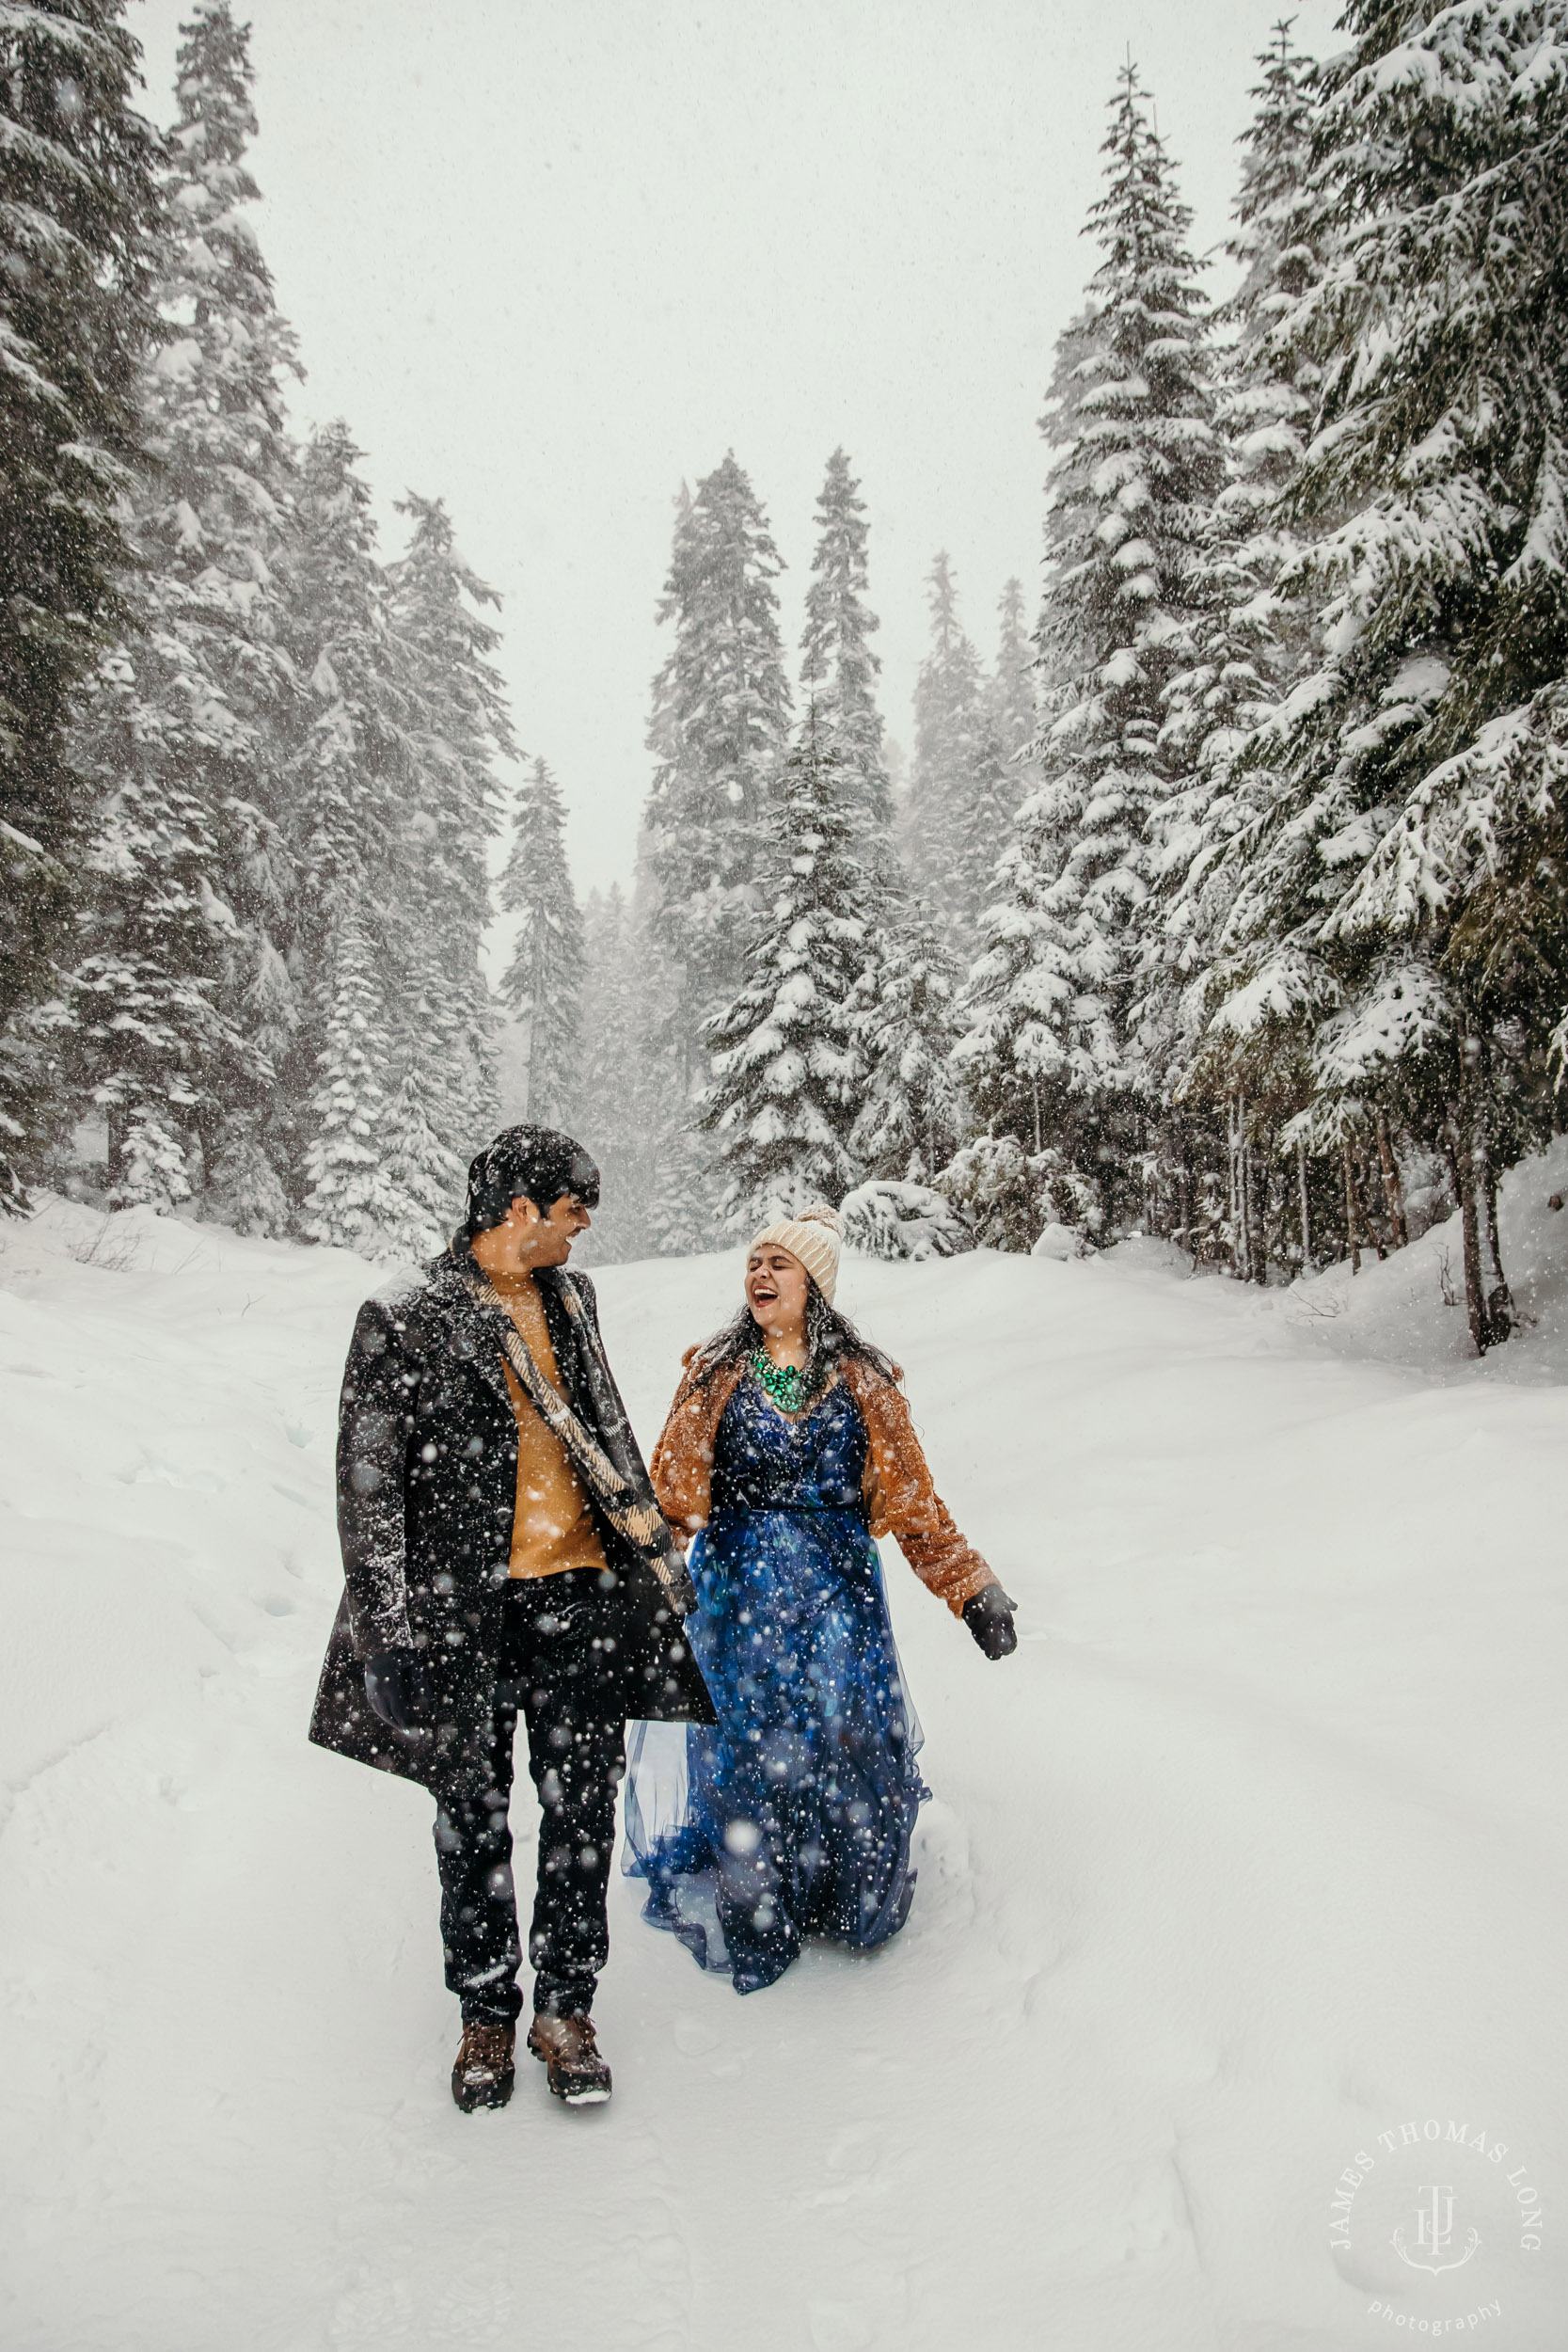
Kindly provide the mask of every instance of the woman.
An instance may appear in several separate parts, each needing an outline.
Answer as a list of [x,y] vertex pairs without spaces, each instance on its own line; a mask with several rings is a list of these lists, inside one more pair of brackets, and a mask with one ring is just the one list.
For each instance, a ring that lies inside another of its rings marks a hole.
[[913,1889],[909,1839],[924,1789],[914,1761],[922,1737],[903,1688],[873,1536],[893,1532],[918,1576],[962,1618],[990,1659],[1016,1648],[1010,1601],[937,1496],[891,1361],[833,1311],[842,1227],[835,1211],[819,1205],[759,1232],[749,1252],[743,1309],[703,1347],[693,1348],[650,1468],[660,1503],[679,1539],[694,1537],[689,1563],[700,1600],[686,1628],[719,1713],[718,1726],[673,1735],[646,1726],[634,1752],[627,1808],[628,1870],[649,1881],[645,1917],[675,1932],[704,1966],[726,1970],[743,1994],[777,1980],[811,1932],[867,1950],[903,1925]]

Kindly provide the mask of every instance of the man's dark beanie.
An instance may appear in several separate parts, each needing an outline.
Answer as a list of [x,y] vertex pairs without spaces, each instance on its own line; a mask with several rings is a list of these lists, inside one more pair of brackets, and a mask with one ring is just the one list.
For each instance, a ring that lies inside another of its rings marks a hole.
[[468,1173],[467,1230],[470,1238],[503,1222],[515,1197],[531,1199],[542,1215],[546,1215],[562,1196],[573,1192],[591,1209],[598,1206],[600,1179],[597,1168],[580,1143],[558,1131],[532,1125],[519,1125],[505,1130],[471,1162]]

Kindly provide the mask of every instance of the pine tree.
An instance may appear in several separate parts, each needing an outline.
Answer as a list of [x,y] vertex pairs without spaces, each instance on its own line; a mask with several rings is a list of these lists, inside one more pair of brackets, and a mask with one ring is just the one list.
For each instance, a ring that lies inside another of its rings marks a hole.
[[[1177,1226],[1189,1246],[1199,1247],[1201,1181],[1193,1163],[1225,1154],[1228,1199],[1224,1233],[1235,1269],[1265,1278],[1265,1256],[1239,1209],[1254,1180],[1237,1156],[1259,1152],[1260,1184],[1283,1123],[1307,1097],[1300,1022],[1270,1012],[1256,1031],[1208,1025],[1210,1013],[1226,999],[1227,926],[1273,796],[1267,771],[1246,762],[1258,730],[1309,658],[1309,629],[1275,591],[1302,547],[1284,504],[1310,435],[1322,372],[1283,326],[1323,272],[1321,227],[1314,226],[1310,190],[1313,66],[1291,47],[1289,24],[1279,23],[1262,55],[1228,251],[1243,277],[1218,321],[1230,339],[1216,389],[1215,420],[1225,446],[1227,478],[1207,518],[1195,569],[1195,660],[1169,681],[1162,747],[1176,780],[1160,820],[1155,876],[1163,909],[1146,934],[1146,969],[1140,991],[1145,1056],[1156,1086],[1182,1105]],[[1227,1133],[1203,1123],[1202,1106],[1224,1103]]]
[[1093,1163],[1095,1139],[1086,1133],[1090,1112],[1101,1104],[1105,1071],[1116,1066],[1118,1045],[1110,1006],[1085,983],[1076,941],[1059,916],[1054,889],[1057,845],[1051,828],[1057,803],[1039,791],[1025,803],[999,865],[997,892],[982,918],[980,950],[968,974],[956,1009],[963,1029],[953,1052],[953,1071],[968,1104],[971,1121],[992,1136],[1010,1135],[1037,1156],[1053,1141],[1073,1165]]
[[658,761],[646,809],[647,867],[676,948],[682,977],[681,1040],[689,1077],[697,1082],[704,1023],[734,995],[742,977],[747,916],[752,910],[773,774],[786,743],[789,700],[773,581],[784,565],[751,483],[732,453],[680,505],[670,569],[657,618],[674,626],[673,644],[657,679],[649,746]]
[[62,1105],[58,1057],[61,961],[69,952],[92,808],[64,753],[69,702],[120,614],[119,587],[130,561],[120,501],[140,445],[135,382],[153,326],[147,293],[153,265],[155,136],[131,105],[140,48],[123,25],[120,0],[16,0],[0,24],[0,546],[6,548],[0,629],[0,1214],[25,1210],[23,1169],[35,1170]]
[[973,807],[977,771],[988,746],[983,675],[978,654],[958,620],[957,591],[948,556],[944,550],[936,556],[928,578],[931,644],[918,673],[914,698],[915,749],[908,796],[901,812],[904,861],[909,874],[957,953],[963,954],[970,946],[974,914]]
[[[499,992],[523,1030],[521,1064],[526,1079],[518,1115],[548,1124],[562,1125],[579,1089],[578,1065],[582,1043],[581,1005],[585,961],[584,930],[567,864],[564,834],[565,814],[560,786],[544,758],[537,758],[521,788],[515,808],[514,845],[500,883],[500,908],[521,915],[514,953]],[[624,912],[618,906],[614,917],[601,920],[600,948],[619,961],[624,952]]]
[[1102,1183],[1101,1213],[1112,1221],[1142,1200],[1143,1070],[1135,1002],[1157,813],[1170,784],[1160,743],[1165,685],[1193,658],[1193,571],[1204,514],[1221,478],[1204,342],[1207,324],[1169,157],[1150,123],[1134,68],[1127,67],[1113,104],[1105,188],[1087,223],[1105,252],[1085,313],[1062,335],[1043,426],[1053,445],[1047,524],[1049,575],[1038,632],[1044,727],[1035,748],[1043,780],[1020,812],[1018,835],[1005,861],[1003,895],[986,919],[986,948],[965,995],[971,1028],[960,1053],[966,1081],[990,1118]]
[[1038,731],[1035,701],[1035,649],[1026,627],[1023,584],[1015,577],[1006,581],[998,606],[998,638],[995,666],[985,693],[988,724],[1010,774],[1015,775],[1015,806],[1024,797],[1024,761]]
[[448,1152],[466,1164],[495,1126],[494,1012],[479,958],[491,910],[486,848],[498,828],[496,762],[516,758],[504,689],[492,659],[499,632],[483,614],[500,600],[461,558],[444,503],[410,495],[398,507],[415,525],[408,552],[388,570],[388,619],[407,680],[410,745],[417,771],[412,803],[396,833],[396,948],[408,979],[403,995],[420,1009],[417,1022],[400,1021],[396,1050],[402,1063],[420,1065],[417,1093]]
[[847,1148],[860,1071],[849,999],[864,960],[866,877],[853,849],[858,833],[855,786],[838,755],[820,736],[811,710],[784,769],[769,824],[769,856],[749,958],[751,977],[735,1000],[708,1025],[714,1075],[703,1124],[717,1136],[729,1184],[723,1209],[733,1221],[786,1213],[824,1195],[836,1200],[854,1183],[857,1171]]
[[648,979],[644,944],[618,883],[605,895],[591,891],[584,909],[580,1046],[574,1067],[564,1123],[583,1141],[601,1169],[601,1201],[589,1236],[577,1254],[593,1263],[626,1262],[657,1254],[651,1215],[658,1176],[657,1073],[647,1054]]
[[219,857],[201,763],[221,770],[231,750],[232,726],[177,626],[137,639],[135,669],[127,656],[109,657],[103,665],[77,752],[82,771],[101,790],[104,811],[86,865],[93,885],[89,952],[73,975],[74,1053],[109,1123],[109,1204],[175,1208],[191,1199],[194,1130],[203,1118],[215,1128],[225,1100],[257,1089],[271,1073],[219,1009],[225,947],[238,928],[231,911],[214,890]]
[[956,1138],[957,1106],[950,1057],[958,1034],[956,1013],[959,967],[936,927],[918,904],[896,902],[886,908],[851,1002],[855,1041],[866,1073],[848,1148],[857,1166],[870,1178],[927,1184],[948,1159]]
[[374,560],[369,497],[346,427],[337,422],[314,437],[304,453],[297,507],[298,530],[288,566],[287,623],[291,653],[309,693],[289,772],[297,908],[290,958],[308,1004],[280,1088],[277,1133],[290,1152],[291,1191],[303,1194],[303,1229],[314,1239],[377,1252],[381,1234],[407,1207],[390,1189],[382,1148],[389,1106],[399,1088],[392,1019],[400,977],[388,937],[397,821],[417,789],[420,772],[406,661],[387,619],[385,584]]
[[255,126],[246,28],[236,28],[226,0],[205,0],[187,27],[179,56],[179,110],[161,183],[166,228],[155,294],[162,339],[142,379],[150,463],[138,485],[133,526],[144,570],[130,591],[135,627],[105,664],[72,733],[74,764],[95,781],[103,813],[87,863],[95,880],[76,996],[82,1073],[109,1117],[111,1197],[174,1204],[211,1173],[224,1212],[245,1228],[277,1229],[281,1190],[256,1140],[261,1095],[297,1013],[272,935],[287,890],[280,869],[280,751],[293,678],[279,644],[275,568],[289,527],[293,467],[283,417],[283,376],[298,371],[245,208],[258,197],[243,158]]
[[1167,688],[1166,749],[1189,772],[1168,820],[1169,862],[1185,884],[1172,926],[1190,961],[1210,948],[1246,854],[1244,843],[1231,861],[1226,850],[1252,828],[1257,811],[1235,785],[1236,763],[1255,730],[1307,661],[1309,631],[1275,591],[1281,573],[1299,557],[1302,543],[1285,510],[1286,496],[1310,437],[1322,373],[1286,325],[1306,293],[1322,277],[1321,225],[1314,225],[1309,186],[1315,67],[1291,47],[1289,24],[1281,21],[1259,60],[1258,110],[1244,137],[1242,179],[1227,251],[1243,271],[1241,286],[1218,316],[1231,339],[1216,390],[1215,418],[1227,450],[1227,480],[1212,509],[1196,570],[1198,660]]
[[951,888],[953,902],[963,910],[964,922],[958,935],[969,957],[976,951],[983,930],[985,914],[998,893],[1002,858],[1012,837],[1022,797],[1020,769],[1007,757],[995,713],[987,709],[953,854]]
[[862,818],[868,835],[885,833],[892,817],[891,790],[883,753],[883,727],[876,698],[876,683],[881,665],[868,640],[880,625],[864,604],[868,575],[865,507],[843,448],[832,454],[816,506],[818,534],[807,598],[800,676],[803,691],[816,705],[819,730],[831,739],[848,773],[858,781]]
[[1311,534],[1279,583],[1317,622],[1317,660],[1259,740],[1270,807],[1230,928],[1255,966],[1236,998],[1288,977],[1298,1008],[1311,1013],[1311,1103],[1300,1131],[1318,1146],[1391,1115],[1446,1152],[1463,1213],[1467,1304],[1478,1350],[1507,1337],[1513,1315],[1496,1240],[1497,1170],[1543,1130],[1550,1034],[1564,994],[1560,778],[1568,762],[1568,703],[1560,681],[1568,597],[1565,469],[1559,419],[1568,317],[1561,290],[1568,212],[1559,157],[1565,109],[1562,7],[1494,4],[1416,18],[1379,0],[1361,0],[1346,13],[1354,46],[1324,72],[1311,193],[1327,264],[1275,329],[1324,371],[1318,432],[1290,486],[1289,514]]
[[[433,1117],[432,1074],[424,1055],[406,1053],[401,1083],[388,1108],[385,1129],[372,1139],[381,1157],[382,1186],[374,1230],[362,1225],[357,1247],[374,1257],[420,1263],[438,1253],[459,1219],[466,1188],[466,1164],[443,1140]],[[378,1073],[368,1067],[365,1074],[372,1088],[378,1083]]]
[[[680,1256],[720,1246],[723,1231],[719,1211],[723,1186],[709,1138],[699,1126],[706,1084],[697,1081],[684,1023],[689,1010],[686,972],[663,918],[661,896],[641,855],[628,917],[630,967],[635,977],[639,1068],[635,1095],[645,1127],[648,1171],[641,1221],[648,1255]],[[700,1068],[709,1069],[705,1046]]]
[[963,727],[963,755],[953,766],[958,787],[949,795],[944,826],[946,898],[952,912],[947,933],[969,961],[981,947],[986,912],[998,893],[1000,858],[1010,842],[1019,806],[1038,780],[1029,761],[1038,724],[1034,691],[1035,647],[1024,628],[1022,584],[1015,579],[1006,581],[999,606],[999,638],[995,670],[982,681],[974,719]]
[[387,1152],[391,1074],[385,1041],[388,990],[372,940],[370,895],[364,878],[344,861],[335,870],[336,902],[325,937],[325,967],[320,988],[321,1027],[310,1107],[312,1130],[305,1155],[305,1172],[310,1186],[302,1225],[309,1238],[380,1258],[407,1256],[406,1230],[421,1205],[394,1184]]

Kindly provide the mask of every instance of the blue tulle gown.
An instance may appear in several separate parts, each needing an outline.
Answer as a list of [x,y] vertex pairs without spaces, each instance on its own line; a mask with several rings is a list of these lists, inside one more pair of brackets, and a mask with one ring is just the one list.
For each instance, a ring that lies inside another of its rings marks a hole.
[[840,1382],[793,1422],[779,1412],[749,1371],[728,1403],[717,1431],[710,1521],[689,1554],[700,1603],[686,1626],[720,1718],[716,1728],[643,1724],[634,1739],[627,1786],[626,1870],[648,1882],[644,1917],[676,1934],[704,1967],[730,1973],[736,1992],[752,1992],[778,1979],[811,1934],[868,1950],[903,1926],[914,1886],[909,1843],[924,1788],[914,1761],[923,1738],[904,1686],[861,1488],[868,1440],[857,1406]]

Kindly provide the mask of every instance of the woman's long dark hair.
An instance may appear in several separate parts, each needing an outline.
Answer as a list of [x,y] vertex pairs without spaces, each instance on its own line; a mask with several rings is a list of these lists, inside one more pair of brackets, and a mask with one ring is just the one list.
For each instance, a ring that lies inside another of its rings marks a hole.
[[[811,1364],[829,1375],[847,1359],[864,1362],[885,1380],[897,1381],[899,1369],[885,1353],[863,1337],[850,1321],[829,1303],[813,1277],[808,1275],[804,1331]],[[738,1312],[704,1343],[693,1365],[697,1385],[704,1388],[725,1367],[745,1362],[764,1342],[765,1334],[744,1301]]]

